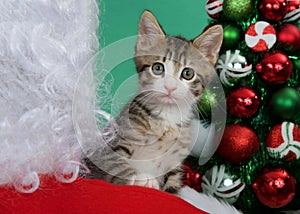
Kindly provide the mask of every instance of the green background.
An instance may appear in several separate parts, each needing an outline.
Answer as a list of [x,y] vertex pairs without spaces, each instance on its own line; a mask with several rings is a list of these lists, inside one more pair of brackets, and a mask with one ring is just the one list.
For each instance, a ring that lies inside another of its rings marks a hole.
[[[100,18],[99,38],[101,47],[104,51],[110,45],[125,38],[137,35],[139,19],[144,10],[149,10],[153,13],[168,35],[179,35],[188,39],[192,39],[199,35],[207,25],[209,17],[207,15],[205,9],[206,0],[99,0]],[[110,75],[107,81],[113,82],[110,92],[114,98],[114,100],[118,100],[118,105],[122,106],[132,95],[136,89],[136,77],[130,78],[133,79],[125,84],[123,83],[135,74],[135,66],[132,58],[118,64],[119,65],[110,70]],[[121,50],[117,50],[111,55],[106,53],[107,57],[116,58],[113,56],[120,54]],[[127,49],[133,53],[134,49],[134,43],[127,44]],[[125,86],[120,90],[122,84]]]
[[100,42],[102,47],[123,38],[137,34],[137,28],[140,16],[144,10],[150,10],[155,16],[163,27],[166,33],[170,35],[180,35],[188,39],[192,39],[201,33],[205,26],[207,25],[208,17],[205,11],[205,0],[103,0],[100,4],[101,28],[102,34],[100,37]]

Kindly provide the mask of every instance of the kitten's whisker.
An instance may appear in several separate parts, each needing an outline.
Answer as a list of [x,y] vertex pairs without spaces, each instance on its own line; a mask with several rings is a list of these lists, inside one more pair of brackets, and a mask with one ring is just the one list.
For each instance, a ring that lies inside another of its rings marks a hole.
[[146,91],[142,92],[144,95],[138,98],[141,98],[139,99],[140,101],[143,105],[147,104],[147,101],[151,100],[155,95],[152,91],[148,90],[150,91]]

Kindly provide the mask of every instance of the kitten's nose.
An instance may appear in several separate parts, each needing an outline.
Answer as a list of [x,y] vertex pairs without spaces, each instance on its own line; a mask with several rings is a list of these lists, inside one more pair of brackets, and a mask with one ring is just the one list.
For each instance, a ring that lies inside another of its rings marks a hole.
[[175,86],[168,86],[164,85],[164,87],[167,91],[169,96],[173,91],[174,91],[178,88]]

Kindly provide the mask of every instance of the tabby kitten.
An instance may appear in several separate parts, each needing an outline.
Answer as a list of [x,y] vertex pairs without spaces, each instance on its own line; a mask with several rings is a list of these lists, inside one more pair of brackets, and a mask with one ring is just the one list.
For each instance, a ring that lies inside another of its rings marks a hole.
[[223,38],[223,32],[221,26],[213,26],[191,42],[182,38],[166,36],[164,32],[153,15],[148,10],[141,15],[138,32],[138,39],[135,50],[135,61],[139,79],[139,88],[135,97],[124,107],[116,121],[117,126],[116,139],[103,150],[96,151],[92,156],[85,160],[87,166],[91,169],[91,173],[86,177],[93,178],[99,178],[117,184],[129,184],[150,187],[176,194],[182,183],[182,162],[189,153],[191,146],[191,121],[194,117],[193,108],[199,98],[204,87],[210,82]]

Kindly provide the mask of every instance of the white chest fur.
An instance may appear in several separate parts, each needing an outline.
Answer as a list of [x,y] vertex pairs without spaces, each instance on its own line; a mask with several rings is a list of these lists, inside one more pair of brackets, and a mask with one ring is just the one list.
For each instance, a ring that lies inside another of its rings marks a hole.
[[[124,136],[128,136],[128,141],[133,152],[132,156],[127,160],[131,166],[132,166],[141,174],[147,174],[156,177],[162,175],[175,168],[182,163],[183,159],[188,155],[191,141],[190,136],[190,128],[185,125],[191,116],[191,113],[185,105],[184,107],[177,105],[168,105],[158,106],[154,104],[149,107],[153,109],[151,116],[148,118],[143,118],[149,121],[150,128],[146,129],[140,127],[141,125],[137,124],[130,127],[129,125],[124,128]],[[137,139],[132,142],[132,138]]]
[[180,125],[185,122],[189,120],[190,118],[191,113],[189,108],[186,108],[187,107],[182,105],[166,105],[160,108],[161,109],[157,111],[157,114],[154,113],[155,116],[159,117],[162,121],[162,125],[165,127],[174,127]]
[[146,141],[143,145],[135,145],[134,152],[130,160],[130,164],[134,166],[140,173],[148,174],[152,175],[156,177],[166,173],[168,171],[177,167],[189,153],[189,146],[191,142],[190,135],[188,127],[183,128],[175,124],[182,121],[182,115],[169,112],[164,112],[166,113],[159,115],[165,119],[152,121],[152,128],[147,134],[143,136]]

